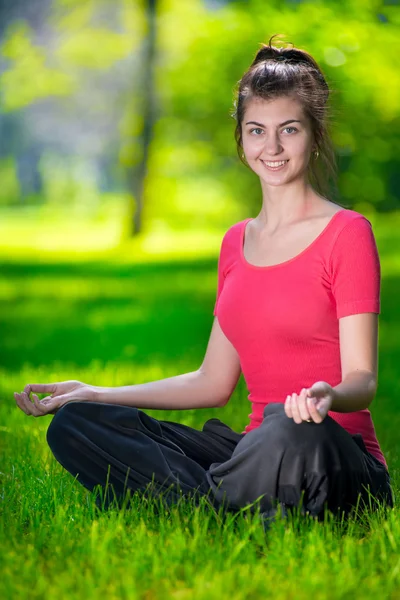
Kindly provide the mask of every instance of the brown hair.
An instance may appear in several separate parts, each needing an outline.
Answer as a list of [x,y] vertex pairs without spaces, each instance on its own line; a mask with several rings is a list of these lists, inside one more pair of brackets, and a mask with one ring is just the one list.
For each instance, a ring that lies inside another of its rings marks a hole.
[[242,123],[247,103],[252,98],[272,99],[283,96],[293,96],[301,102],[304,111],[310,122],[314,139],[314,143],[319,154],[312,153],[308,168],[309,181],[319,194],[330,195],[330,179],[336,187],[337,173],[337,166],[334,148],[328,130],[328,122],[331,115],[328,105],[328,101],[331,91],[320,68],[312,56],[304,50],[294,48],[276,47],[271,45],[271,41],[275,36],[271,36],[268,46],[263,43],[249,68],[238,83],[232,116],[236,119],[235,136],[239,158],[248,167],[243,151],[242,138]]

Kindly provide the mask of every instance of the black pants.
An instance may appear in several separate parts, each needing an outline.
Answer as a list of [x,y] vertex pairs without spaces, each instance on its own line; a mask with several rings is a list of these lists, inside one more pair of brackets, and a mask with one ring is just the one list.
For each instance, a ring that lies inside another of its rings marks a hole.
[[355,505],[377,508],[377,502],[393,507],[393,496],[388,472],[382,463],[367,451],[360,434],[351,435],[328,415],[321,424],[304,422],[299,425],[285,415],[283,403],[270,404],[265,407],[263,422],[258,428],[246,434],[239,434],[218,419],[208,419],[201,431],[178,423],[154,419],[140,409],[99,403],[74,402],[66,405],[57,412],[48,429],[47,440],[57,460],[90,491],[99,485],[104,489],[111,490],[115,498],[124,498],[128,490],[159,495],[171,505],[181,496],[196,497],[207,496],[213,506],[235,511],[260,499],[260,511],[268,516],[275,513],[278,502],[284,507],[300,507],[302,511],[321,518],[325,508],[336,514],[348,514]]

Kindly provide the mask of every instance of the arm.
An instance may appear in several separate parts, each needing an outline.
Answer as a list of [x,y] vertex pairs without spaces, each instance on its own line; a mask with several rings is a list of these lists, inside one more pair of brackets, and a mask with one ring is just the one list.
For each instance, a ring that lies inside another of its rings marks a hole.
[[319,423],[326,417],[329,411],[346,413],[359,411],[367,408],[374,398],[377,387],[377,362],[378,350],[377,346],[378,330],[378,314],[372,313],[361,313],[340,318],[339,323],[340,349],[342,376],[341,383],[333,387],[325,381],[318,381],[309,388],[303,388],[299,395],[293,394],[287,397],[285,403],[285,413],[297,423],[309,420]]
[[332,411],[341,412],[350,412],[366,409],[374,398],[377,387],[378,337],[378,321],[380,310],[380,288],[381,272],[379,254],[371,223],[364,216],[357,216],[343,228],[336,240],[331,254],[330,269],[332,284],[332,291],[336,301],[337,315],[339,322],[339,333],[342,382],[333,388]]
[[223,333],[216,318],[215,318],[203,363],[198,370],[180,375],[148,383],[117,387],[99,387],[93,386],[93,394],[92,401],[153,409],[187,409],[217,407],[225,405],[228,401],[236,385],[240,375],[240,363],[236,351]]
[[[75,380],[48,384],[27,384],[21,394],[15,393],[16,402],[20,409],[28,415],[39,416],[54,413],[66,403],[76,401],[97,402],[151,409],[185,409],[219,407],[227,403],[238,381],[241,370],[239,358],[236,351],[222,331],[217,318],[215,318],[203,363],[198,370],[173,377],[142,384],[117,387],[104,387],[88,385]],[[52,394],[40,401],[34,392]],[[33,401],[29,400],[31,392]]]
[[341,231],[335,241],[330,260],[329,269],[332,285],[332,291],[336,304],[336,314],[339,324],[340,359],[341,363],[341,382],[334,387],[323,381],[316,382],[308,389],[303,388],[299,395],[293,394],[286,399],[285,410],[287,415],[295,419],[296,423],[311,419],[318,423],[324,419],[329,411],[347,413],[366,409],[374,398],[377,386],[378,338],[378,316],[380,312],[380,264],[379,255],[371,224],[366,218],[359,216],[350,221]]
[[334,393],[333,402],[330,410],[337,412],[351,412],[366,409],[372,401],[376,393],[377,387],[378,343],[378,314],[372,313],[363,313],[344,317],[339,320],[340,349],[342,376],[342,382],[333,388]]

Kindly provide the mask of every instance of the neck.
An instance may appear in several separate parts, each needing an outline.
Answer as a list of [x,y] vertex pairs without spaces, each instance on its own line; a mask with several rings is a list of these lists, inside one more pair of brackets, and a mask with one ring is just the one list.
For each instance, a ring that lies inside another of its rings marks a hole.
[[264,228],[272,233],[281,228],[306,218],[324,203],[324,199],[316,193],[308,182],[291,182],[283,186],[274,186],[268,185],[261,181],[263,200],[261,211],[257,217],[257,221],[260,227]]

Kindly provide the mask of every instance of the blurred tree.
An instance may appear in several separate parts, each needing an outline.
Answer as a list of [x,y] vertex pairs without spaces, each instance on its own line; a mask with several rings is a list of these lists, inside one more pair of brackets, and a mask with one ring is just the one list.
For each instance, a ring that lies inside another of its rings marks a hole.
[[142,129],[139,135],[140,140],[138,145],[140,156],[136,165],[131,171],[131,178],[132,192],[130,205],[132,208],[130,225],[127,237],[133,236],[141,232],[142,224],[142,213],[144,204],[145,188],[145,182],[148,171],[149,154],[155,119],[155,92],[154,71],[157,31],[157,0],[146,0],[146,11],[147,33],[142,46],[142,58],[139,69],[139,85],[141,100]]
[[[121,143],[117,124],[132,94],[131,80],[136,68],[137,58],[135,52],[141,41],[141,7],[131,0],[119,0],[117,6],[108,0],[53,0],[50,11],[47,0],[42,0],[48,10],[47,17],[33,28],[29,24],[29,9],[21,2],[18,11],[10,10],[11,19],[3,36],[0,59],[0,131],[10,128],[9,121],[15,124],[13,138],[2,137],[2,154],[12,155],[17,163],[17,172],[25,178],[21,190],[26,191],[30,184],[33,192],[43,183],[42,192],[75,190],[66,197],[48,197],[47,201],[73,204],[93,210],[94,204],[88,201],[88,177],[98,190],[97,197],[106,181],[107,190],[120,188],[126,190],[124,172],[125,166],[119,163],[118,156]],[[76,157],[81,161],[82,169],[76,168]],[[60,177],[59,184],[47,180]],[[10,203],[15,201],[15,197],[10,195]],[[67,178],[71,182],[65,187]]]
[[397,6],[368,0],[310,2],[249,0],[140,0],[35,0],[31,2],[0,0],[0,14],[9,23],[1,40],[0,69],[0,160],[12,192],[1,201],[17,202],[18,194],[15,178],[19,173],[20,188],[34,198],[41,185],[47,201],[92,209],[112,191],[127,205],[125,236],[155,228],[221,227],[259,210],[261,197],[258,178],[238,161],[233,137],[234,123],[231,117],[233,88],[250,63],[261,42],[267,42],[271,35],[282,32],[288,41],[313,53],[333,88],[331,129],[339,160],[341,201],[355,207],[383,210],[399,208],[399,183],[400,74],[397,67],[400,39],[398,32],[400,18]]

